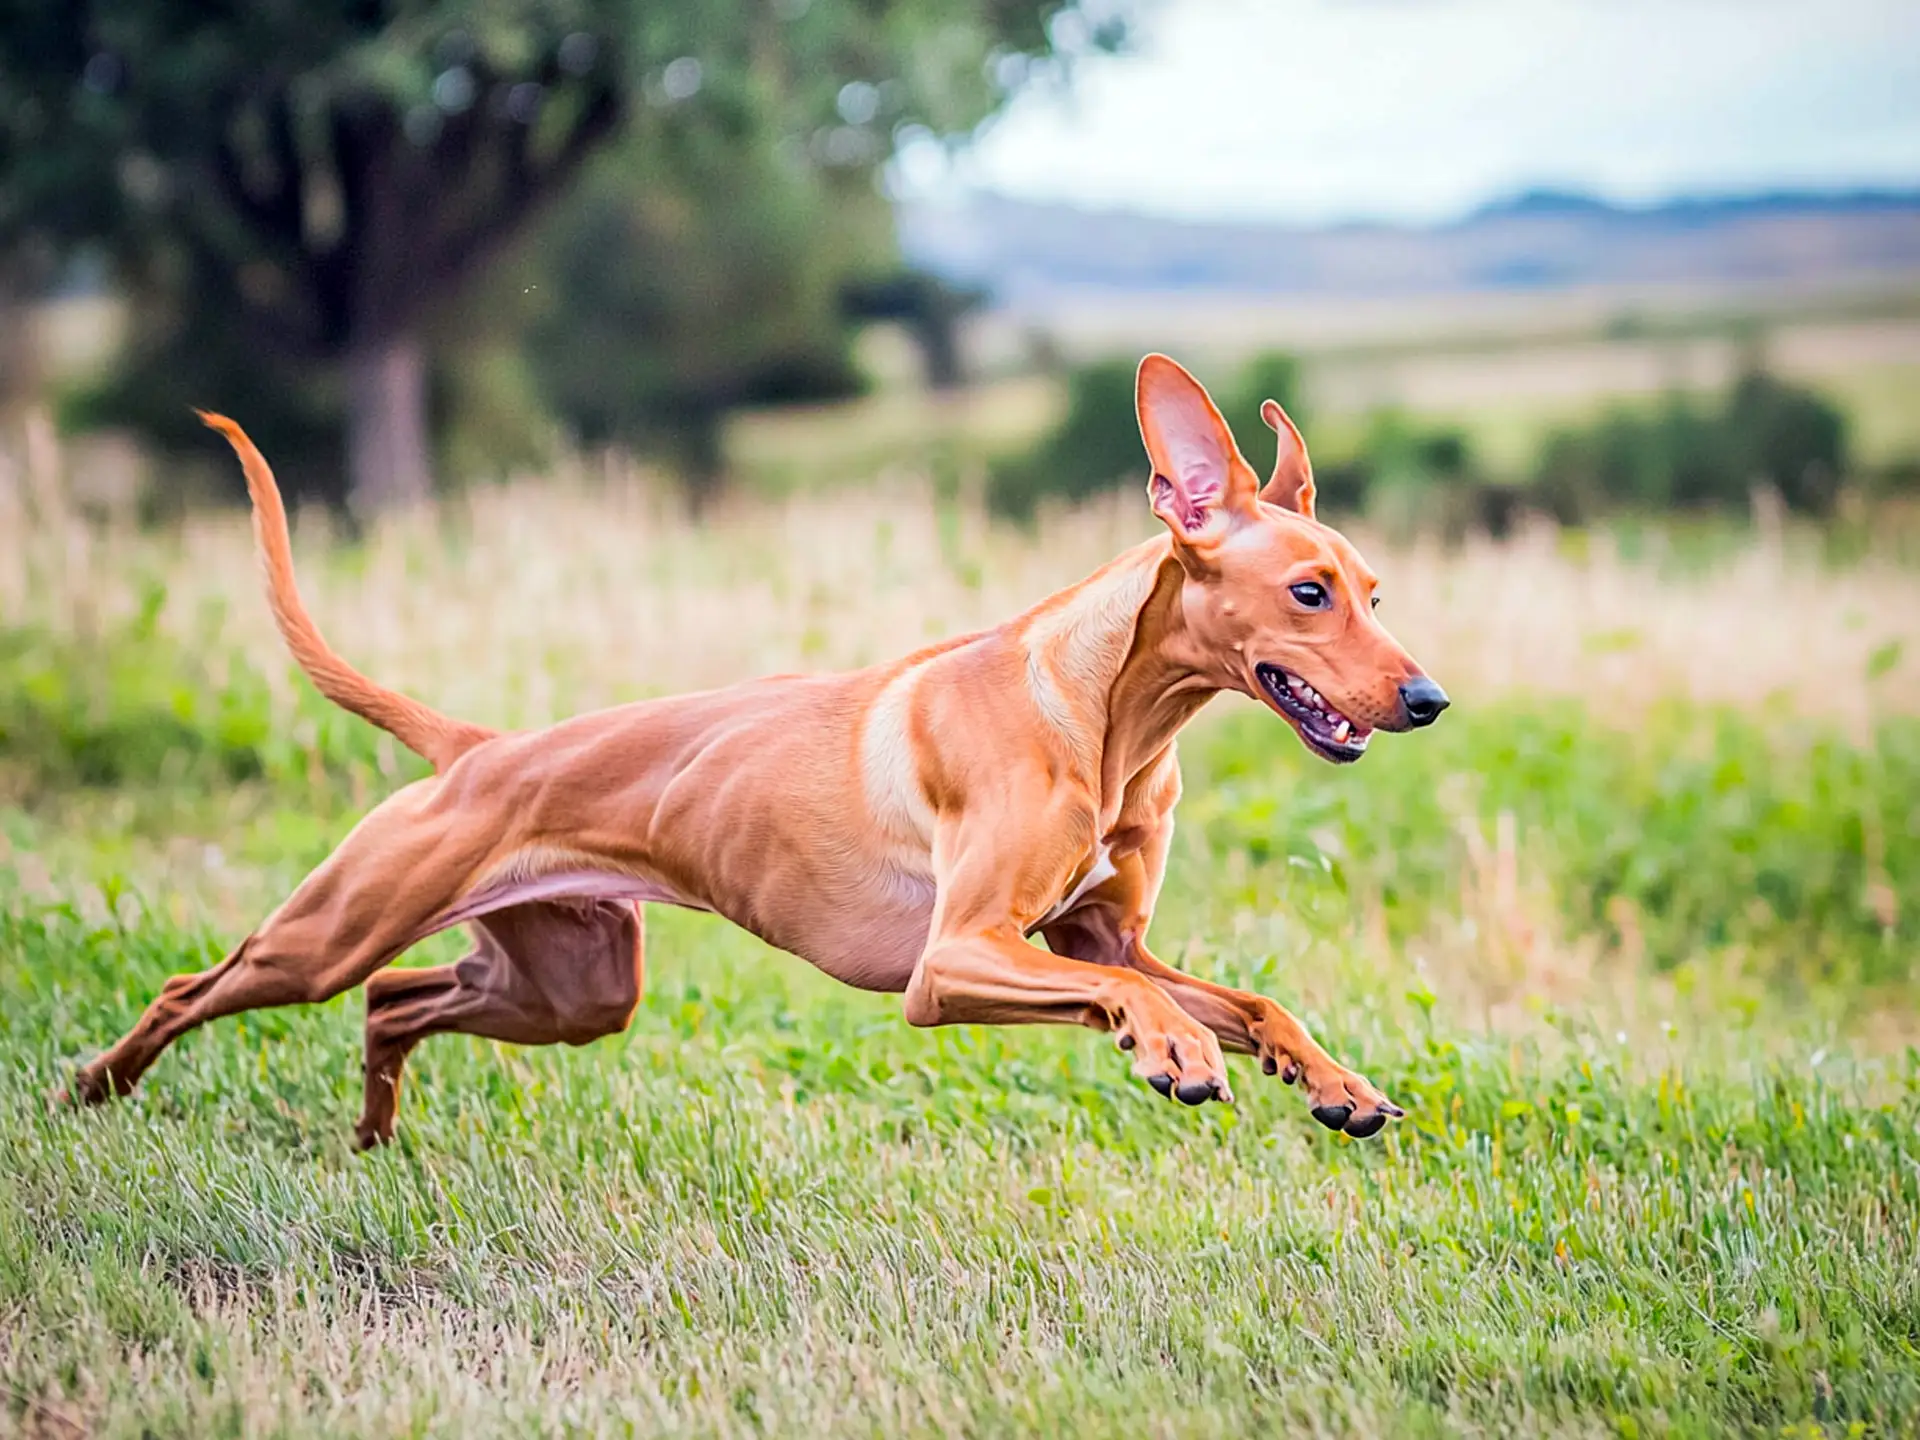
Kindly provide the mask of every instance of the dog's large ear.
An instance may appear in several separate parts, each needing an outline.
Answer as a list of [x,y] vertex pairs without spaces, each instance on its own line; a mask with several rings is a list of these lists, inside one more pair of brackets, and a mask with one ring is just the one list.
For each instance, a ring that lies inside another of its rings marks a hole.
[[1267,399],[1261,406],[1261,418],[1276,433],[1278,444],[1275,466],[1270,479],[1259,495],[1263,502],[1293,511],[1309,518],[1314,517],[1316,492],[1309,456],[1303,439],[1291,419],[1275,400]]
[[1142,435],[1153,469],[1149,495],[1154,510],[1181,543],[1193,545],[1221,537],[1234,519],[1255,512],[1258,479],[1238,450],[1227,424],[1199,382],[1177,363],[1162,354],[1150,354],[1141,362],[1136,381],[1136,405]]

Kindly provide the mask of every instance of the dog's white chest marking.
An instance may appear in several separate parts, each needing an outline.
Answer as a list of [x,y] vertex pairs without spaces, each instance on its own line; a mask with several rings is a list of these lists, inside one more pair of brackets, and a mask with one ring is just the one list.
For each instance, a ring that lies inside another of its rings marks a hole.
[[1092,890],[1117,874],[1117,869],[1111,857],[1111,846],[1103,843],[1099,848],[1094,860],[1078,883],[1033,924],[1034,930],[1069,912]]

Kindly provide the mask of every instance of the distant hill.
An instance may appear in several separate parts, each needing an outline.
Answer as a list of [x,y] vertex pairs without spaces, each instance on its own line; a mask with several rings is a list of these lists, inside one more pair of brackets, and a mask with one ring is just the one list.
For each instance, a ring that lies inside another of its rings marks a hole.
[[1000,303],[1016,308],[1087,292],[1241,294],[1339,297],[1679,284],[1764,285],[1920,275],[1920,191],[1835,193],[1781,193],[1685,199],[1643,208],[1620,207],[1585,195],[1536,190],[1487,207],[1456,222],[1424,228],[1371,224],[1302,228],[1257,224],[1197,223],[980,196],[958,206],[906,205],[897,215],[902,246],[909,260],[949,278],[987,287]]

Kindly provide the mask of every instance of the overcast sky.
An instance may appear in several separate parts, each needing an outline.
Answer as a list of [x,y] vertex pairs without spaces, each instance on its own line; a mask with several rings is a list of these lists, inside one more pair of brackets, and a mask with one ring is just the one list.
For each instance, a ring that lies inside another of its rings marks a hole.
[[1024,197],[1197,217],[1441,219],[1526,187],[1578,188],[1629,201],[1761,187],[1920,186],[1920,0],[1218,0],[1158,0],[1127,57],[1085,63],[1067,99],[1031,92],[1015,102],[952,168],[909,157],[900,177],[909,193],[938,197],[976,186]]

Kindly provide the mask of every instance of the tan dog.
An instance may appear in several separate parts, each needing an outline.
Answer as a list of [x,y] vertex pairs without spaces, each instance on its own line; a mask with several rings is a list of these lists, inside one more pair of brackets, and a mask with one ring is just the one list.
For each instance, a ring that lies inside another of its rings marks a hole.
[[[259,1007],[319,1002],[366,981],[365,1108],[356,1130],[362,1146],[390,1139],[404,1058],[424,1036],[453,1030],[522,1044],[583,1043],[625,1028],[641,995],[643,901],[710,910],[858,988],[902,994],[909,1023],[1073,1023],[1113,1032],[1140,1077],[1189,1104],[1231,1097],[1222,1049],[1258,1056],[1267,1073],[1303,1079],[1317,1120],[1360,1137],[1402,1113],[1368,1080],[1336,1063],[1279,1003],[1184,975],[1154,957],[1144,939],[1163,877],[1180,783],[1174,733],[1222,689],[1259,696],[1327,760],[1357,760],[1374,730],[1427,725],[1449,702],[1373,617],[1375,577],[1344,537],[1314,520],[1311,469],[1297,430],[1272,400],[1262,414],[1280,438],[1276,471],[1263,490],[1203,387],[1172,360],[1153,354],[1138,370],[1138,417],[1152,467],[1151,505],[1168,530],[1006,624],[855,673],[779,677],[587,714],[533,733],[502,733],[450,719],[362,677],[324,643],[296,594],[284,509],[268,466],[236,424],[211,415],[244,464],[273,611],[292,653],[323,694],[415,748],[436,770],[377,806],[275,912],[214,968],[172,978],[129,1035],[78,1073],[76,1091],[89,1104],[129,1091],[169,1043],[206,1021]],[[477,945],[456,965],[384,970],[424,936],[470,923]]]

